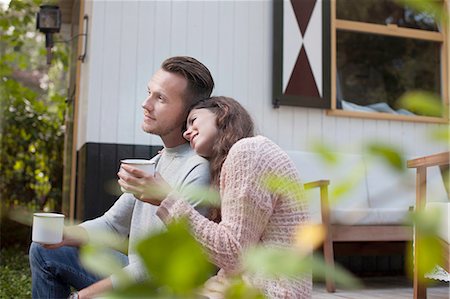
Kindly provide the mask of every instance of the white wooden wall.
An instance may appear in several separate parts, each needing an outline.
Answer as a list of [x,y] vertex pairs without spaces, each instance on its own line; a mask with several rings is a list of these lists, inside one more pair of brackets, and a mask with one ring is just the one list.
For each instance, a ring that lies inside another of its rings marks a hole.
[[448,145],[431,142],[427,136],[438,125],[397,121],[361,119],[327,116],[324,110],[295,107],[282,107],[274,110],[271,105],[272,35],[272,2],[268,0],[250,1],[102,1],[97,0],[85,2],[85,12],[90,17],[87,61],[82,65],[79,126],[77,148],[88,142],[128,144],[162,145],[160,138],[141,131],[142,111],[140,105],[145,98],[147,82],[165,58],[176,55],[194,56],[210,68],[216,83],[215,95],[231,96],[238,100],[250,111],[257,125],[259,133],[267,136],[286,149],[308,150],[316,140],[327,142],[337,151],[360,152],[364,141],[376,139],[397,146],[409,156],[428,154],[448,149]]

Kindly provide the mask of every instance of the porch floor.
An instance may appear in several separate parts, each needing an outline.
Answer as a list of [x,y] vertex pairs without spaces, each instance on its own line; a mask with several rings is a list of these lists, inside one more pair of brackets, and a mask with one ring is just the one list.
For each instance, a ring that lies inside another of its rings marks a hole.
[[[338,288],[335,293],[327,293],[323,282],[314,282],[312,299],[329,299],[333,298],[350,299],[390,298],[401,299],[413,299],[413,290],[411,281],[404,277],[378,277],[376,278],[368,278],[361,280],[364,285],[363,289],[353,290],[346,290]],[[448,283],[439,283],[427,288],[428,299],[450,299],[450,287]]]

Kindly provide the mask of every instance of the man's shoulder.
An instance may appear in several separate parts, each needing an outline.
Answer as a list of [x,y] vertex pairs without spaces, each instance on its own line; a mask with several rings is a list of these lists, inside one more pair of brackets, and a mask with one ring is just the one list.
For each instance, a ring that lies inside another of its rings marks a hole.
[[189,157],[188,158],[186,162],[187,163],[193,166],[198,165],[209,165],[209,161],[203,157],[200,156],[194,153],[194,154]]
[[178,153],[177,156],[178,157],[185,160],[185,163],[196,165],[201,164],[209,164],[209,161],[203,157],[202,157],[198,155],[197,154],[194,149],[192,149],[188,144],[188,147],[183,148],[183,150]]

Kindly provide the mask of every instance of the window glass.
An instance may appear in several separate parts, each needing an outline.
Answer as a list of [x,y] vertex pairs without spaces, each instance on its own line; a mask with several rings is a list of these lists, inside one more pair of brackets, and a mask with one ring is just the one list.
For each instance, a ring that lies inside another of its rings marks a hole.
[[396,102],[404,92],[418,89],[432,92],[441,95],[440,56],[440,43],[436,42],[394,37],[337,30],[337,56],[336,60],[337,66],[337,95],[338,103],[343,100],[359,105],[365,106],[381,102],[385,103],[394,109],[399,108]]
[[438,31],[438,28],[432,16],[424,12],[417,12],[405,6],[399,5],[392,0],[338,0],[336,3],[336,15],[337,19],[341,19],[354,21],[388,25],[386,24],[395,24],[401,27],[427,30],[432,31]]

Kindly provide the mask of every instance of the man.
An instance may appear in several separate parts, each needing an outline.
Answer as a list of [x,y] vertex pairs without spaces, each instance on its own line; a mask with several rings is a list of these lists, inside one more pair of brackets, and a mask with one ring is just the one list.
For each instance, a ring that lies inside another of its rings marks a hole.
[[[89,240],[90,236],[95,237],[95,232],[104,231],[117,234],[125,238],[129,236],[128,264],[124,269],[137,281],[144,279],[146,274],[133,249],[135,242],[150,232],[162,229],[164,225],[155,214],[157,207],[137,200],[130,193],[124,193],[104,215],[68,229],[76,232],[77,238],[69,237],[73,234],[66,234],[60,244],[43,246],[32,242],[30,249],[30,263],[32,275],[32,298],[68,298],[71,286],[78,290],[78,293],[71,294],[71,298],[92,298],[117,286],[119,281],[115,275],[102,279],[87,272],[78,262],[78,246]],[[157,162],[156,171],[171,185],[180,190],[192,185],[203,186],[209,185],[209,163],[194,153],[182,135],[189,107],[199,100],[210,96],[214,86],[212,77],[208,69],[198,61],[190,57],[173,57],[164,61],[159,69],[150,80],[148,86],[148,95],[143,104],[144,117],[142,128],[145,132],[161,136],[165,149],[154,158]],[[123,262],[127,264],[126,256],[122,256]]]

